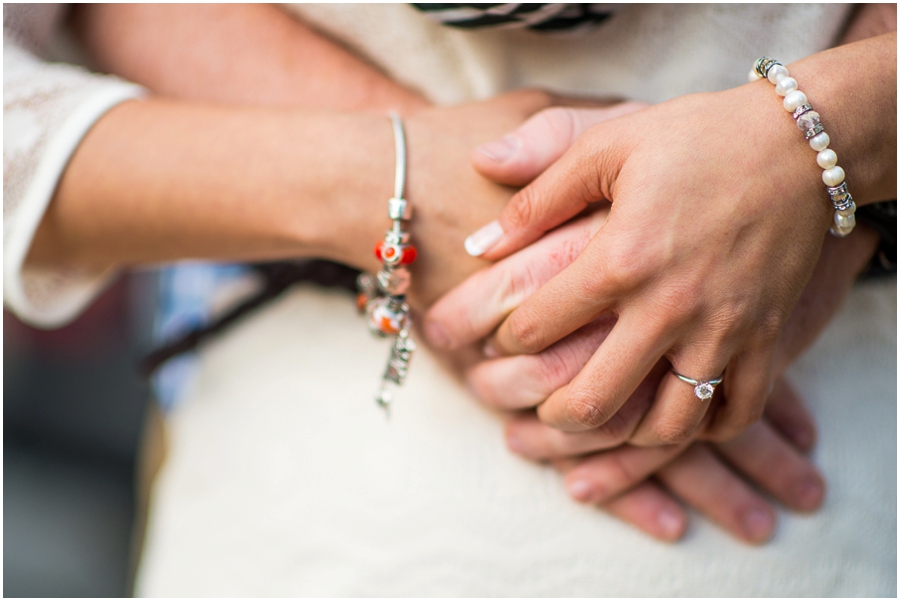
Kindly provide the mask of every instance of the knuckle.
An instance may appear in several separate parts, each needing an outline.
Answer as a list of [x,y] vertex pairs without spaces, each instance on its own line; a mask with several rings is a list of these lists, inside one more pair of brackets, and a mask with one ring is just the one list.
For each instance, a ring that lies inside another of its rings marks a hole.
[[519,191],[509,202],[504,212],[505,218],[513,228],[524,228],[530,225],[535,218],[539,213],[540,200],[536,195],[533,186],[528,186]]
[[597,400],[581,393],[568,393],[565,398],[565,407],[566,413],[578,424],[590,428],[595,428],[604,424],[607,420],[606,412],[602,411]]
[[540,330],[532,316],[523,307],[516,311],[509,318],[508,326],[510,335],[523,352],[528,353],[534,353],[540,351],[545,347],[544,338]]
[[602,260],[597,262],[599,266],[598,277],[594,281],[601,282],[618,290],[631,290],[641,285],[648,277],[648,263],[640,246],[627,241],[616,241],[604,247]]

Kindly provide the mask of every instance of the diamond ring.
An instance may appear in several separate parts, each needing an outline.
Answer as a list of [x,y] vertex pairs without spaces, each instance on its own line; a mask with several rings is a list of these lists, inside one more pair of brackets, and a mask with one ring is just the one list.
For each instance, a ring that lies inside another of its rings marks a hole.
[[694,386],[694,393],[696,397],[702,401],[709,400],[714,394],[715,387],[723,381],[724,374],[716,378],[705,381],[699,381],[680,374],[672,370],[672,372],[676,377],[685,382]]

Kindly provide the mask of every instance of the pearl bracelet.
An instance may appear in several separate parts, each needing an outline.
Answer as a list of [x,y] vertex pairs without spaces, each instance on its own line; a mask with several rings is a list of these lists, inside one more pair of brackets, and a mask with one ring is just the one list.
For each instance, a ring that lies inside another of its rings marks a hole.
[[360,312],[366,314],[370,331],[379,338],[393,337],[393,343],[381,384],[375,398],[377,403],[388,415],[393,396],[391,385],[402,385],[408,373],[408,364],[416,346],[409,334],[412,325],[405,295],[410,283],[410,273],[407,266],[415,260],[417,253],[416,249],[409,241],[411,236],[404,228],[404,223],[412,218],[412,207],[403,196],[405,179],[406,153],[404,133],[401,118],[395,113],[390,113],[394,135],[396,158],[394,196],[388,202],[388,216],[392,221],[392,228],[386,232],[384,239],[376,244],[375,255],[383,264],[376,277],[364,272],[357,279],[358,290],[357,305]]
[[855,226],[856,221],[855,216],[856,206],[844,180],[845,172],[837,163],[837,154],[829,148],[830,138],[820,121],[820,115],[812,109],[805,94],[799,90],[797,81],[789,75],[788,69],[778,62],[768,57],[760,57],[747,77],[751,82],[763,78],[774,84],[776,93],[784,98],[783,105],[786,110],[791,113],[799,129],[804,132],[811,148],[818,152],[817,163],[824,170],[822,176],[834,208],[834,223],[829,230],[834,236],[843,237],[849,234]]

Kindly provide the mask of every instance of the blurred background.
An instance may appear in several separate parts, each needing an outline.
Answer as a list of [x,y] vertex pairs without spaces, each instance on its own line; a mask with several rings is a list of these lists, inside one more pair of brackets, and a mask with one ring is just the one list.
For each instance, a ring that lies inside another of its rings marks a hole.
[[45,332],[26,326],[4,311],[3,359],[4,377],[3,597],[87,597],[130,596],[133,527],[135,520],[135,466],[142,426],[150,399],[150,386],[137,374],[136,362],[150,348],[157,283],[156,275],[149,272],[126,276],[109,289],[80,318],[65,328]]

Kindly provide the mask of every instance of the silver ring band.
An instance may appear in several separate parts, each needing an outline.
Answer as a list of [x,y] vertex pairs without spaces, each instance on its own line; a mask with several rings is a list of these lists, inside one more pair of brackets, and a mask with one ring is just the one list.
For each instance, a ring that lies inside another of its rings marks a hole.
[[694,393],[696,397],[702,401],[709,400],[714,394],[715,387],[722,382],[724,378],[724,373],[718,377],[708,380],[696,380],[678,373],[673,368],[672,372],[677,378],[684,382],[694,386]]

